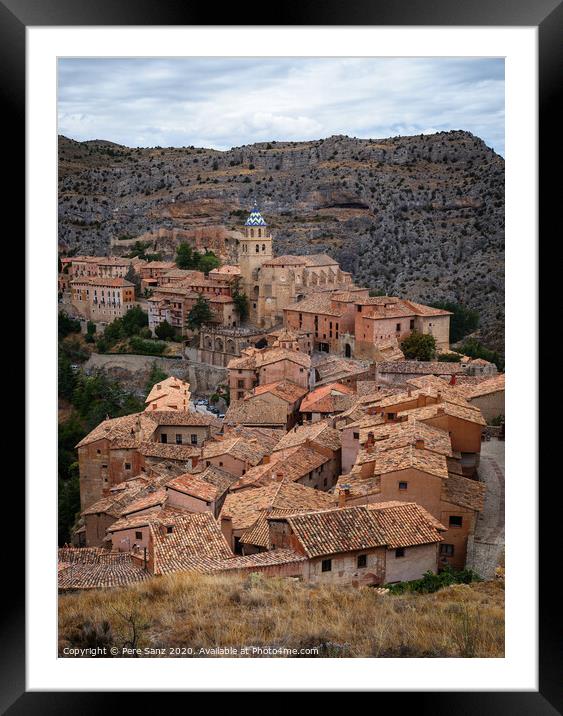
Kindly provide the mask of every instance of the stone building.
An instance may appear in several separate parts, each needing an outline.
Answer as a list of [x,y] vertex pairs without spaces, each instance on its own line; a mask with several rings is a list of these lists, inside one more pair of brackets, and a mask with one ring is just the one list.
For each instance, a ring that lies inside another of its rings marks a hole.
[[369,297],[369,290],[350,287],[345,290],[335,290],[312,293],[293,303],[286,305],[284,309],[284,325],[291,330],[306,330],[312,332],[316,350],[343,356],[377,361],[386,360],[389,354],[395,359],[402,357],[399,344],[414,331],[435,336],[438,351],[449,350],[449,330],[450,312],[426,306],[395,297]]
[[304,388],[309,389],[312,384],[311,360],[310,356],[300,351],[296,344],[292,347],[284,346],[277,344],[273,346],[260,349],[254,348],[243,349],[240,357],[231,359],[228,364],[230,397],[231,403],[242,399],[257,386],[279,382],[285,380]]
[[70,280],[71,295],[70,300],[72,305],[83,317],[96,323],[109,323],[116,319],[124,316],[126,312],[136,305],[134,284],[121,277],[115,278],[104,278],[97,276],[87,276]]
[[[456,426],[443,420],[445,413],[437,421],[427,420],[426,412],[440,409],[439,403],[427,407],[399,412],[395,420],[390,420],[388,414],[373,415],[373,424],[349,425],[345,429],[355,431],[359,448],[352,470],[339,478],[337,489],[340,505],[368,504],[392,501],[415,502],[426,510],[445,526],[444,543],[440,548],[441,565],[448,564],[461,569],[465,564],[468,539],[474,533],[477,517],[483,506],[485,488],[482,483],[464,475],[463,456],[459,448],[469,424]],[[470,412],[479,412],[465,408]]]
[[176,377],[172,376],[155,384],[152,388],[145,400],[146,407],[144,411],[161,411],[165,410],[174,411],[189,411],[191,403],[190,384]]
[[269,549],[290,549],[308,558],[302,565],[301,577],[310,582],[361,585],[376,585],[420,579],[426,571],[438,572],[437,546],[442,540],[443,526],[418,504],[387,502],[382,504],[267,517]]
[[255,204],[243,228],[243,234],[239,240],[239,251],[238,260],[242,285],[249,299],[250,305],[250,320],[258,326],[272,327],[281,322],[283,318],[283,309],[311,289],[327,289],[351,285],[352,281],[349,273],[342,271],[335,260],[324,254],[305,256],[273,256],[273,239],[270,229]]
[[226,368],[230,360],[240,356],[244,349],[255,346],[265,339],[265,333],[261,330],[249,327],[231,327],[207,325],[201,327],[199,335],[198,360],[203,363]]
[[243,425],[251,427],[262,427],[289,430],[296,424],[299,416],[299,407],[301,400],[307,393],[307,389],[285,380],[270,384],[260,385],[242,399],[233,402],[228,409],[224,419],[224,425]]
[[201,453],[200,446],[205,440],[218,432],[222,425],[213,417],[190,412],[162,411],[148,411],[103,421],[77,444],[80,479],[81,508],[84,509],[110,493],[113,487],[166,460],[184,467],[184,471],[196,466]]

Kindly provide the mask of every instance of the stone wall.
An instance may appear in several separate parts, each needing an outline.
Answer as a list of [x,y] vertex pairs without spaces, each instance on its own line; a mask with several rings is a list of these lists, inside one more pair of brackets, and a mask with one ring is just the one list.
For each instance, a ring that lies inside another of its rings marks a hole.
[[119,354],[101,354],[93,353],[84,365],[85,373],[91,373],[98,369],[106,372],[110,377],[120,381],[127,389],[143,397],[145,393],[145,387],[154,363],[157,367],[168,375],[177,377],[189,383],[192,394],[212,394],[220,384],[226,385],[228,381],[227,369],[217,366],[212,366],[194,361],[187,358],[169,358],[139,355]]

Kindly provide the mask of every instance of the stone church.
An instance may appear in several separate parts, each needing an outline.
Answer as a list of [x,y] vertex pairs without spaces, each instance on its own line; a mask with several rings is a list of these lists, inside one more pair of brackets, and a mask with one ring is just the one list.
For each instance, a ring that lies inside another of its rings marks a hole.
[[250,305],[250,321],[258,327],[270,328],[283,322],[283,309],[311,293],[352,287],[351,274],[343,271],[335,260],[325,254],[273,256],[273,239],[269,227],[255,204],[244,226],[242,235],[239,241],[238,262],[240,269],[242,286],[249,299]]

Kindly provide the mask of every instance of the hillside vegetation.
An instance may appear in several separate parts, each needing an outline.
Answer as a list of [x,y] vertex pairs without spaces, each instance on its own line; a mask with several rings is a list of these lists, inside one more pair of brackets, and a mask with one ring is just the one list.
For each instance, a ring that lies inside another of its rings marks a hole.
[[478,138],[467,132],[457,131],[418,136],[362,140],[339,135],[317,141],[257,143],[223,152],[195,147],[134,149],[102,141],[79,142],[59,137],[59,242],[62,252],[107,254],[111,238],[134,238],[159,229],[238,228],[255,198],[274,231],[276,254],[325,252],[337,259],[359,284],[390,294],[401,294],[422,302],[451,301],[475,310],[480,314],[479,338],[491,349],[504,350],[504,160]]
[[59,654],[64,655],[65,648],[117,647],[120,652],[124,645],[141,650],[140,656],[153,656],[158,648],[190,648],[190,653],[165,653],[160,656],[220,656],[204,650],[232,647],[241,648],[245,646],[304,649],[318,648],[317,657],[502,657],[504,653],[504,584],[503,580],[452,585],[431,594],[380,595],[371,588],[358,589],[333,586],[315,586],[301,582],[261,576],[176,574],[157,578],[123,589],[64,594],[59,597]]

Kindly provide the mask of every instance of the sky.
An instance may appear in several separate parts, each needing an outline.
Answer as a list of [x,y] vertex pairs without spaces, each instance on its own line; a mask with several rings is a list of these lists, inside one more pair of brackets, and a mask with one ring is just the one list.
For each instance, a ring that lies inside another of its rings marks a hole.
[[499,154],[504,155],[504,59],[489,58],[269,58],[61,58],[58,67],[58,132],[75,140],[104,139],[128,146],[194,146],[224,150],[256,142],[314,140],[338,134],[361,138],[382,138],[460,129],[474,133]]

